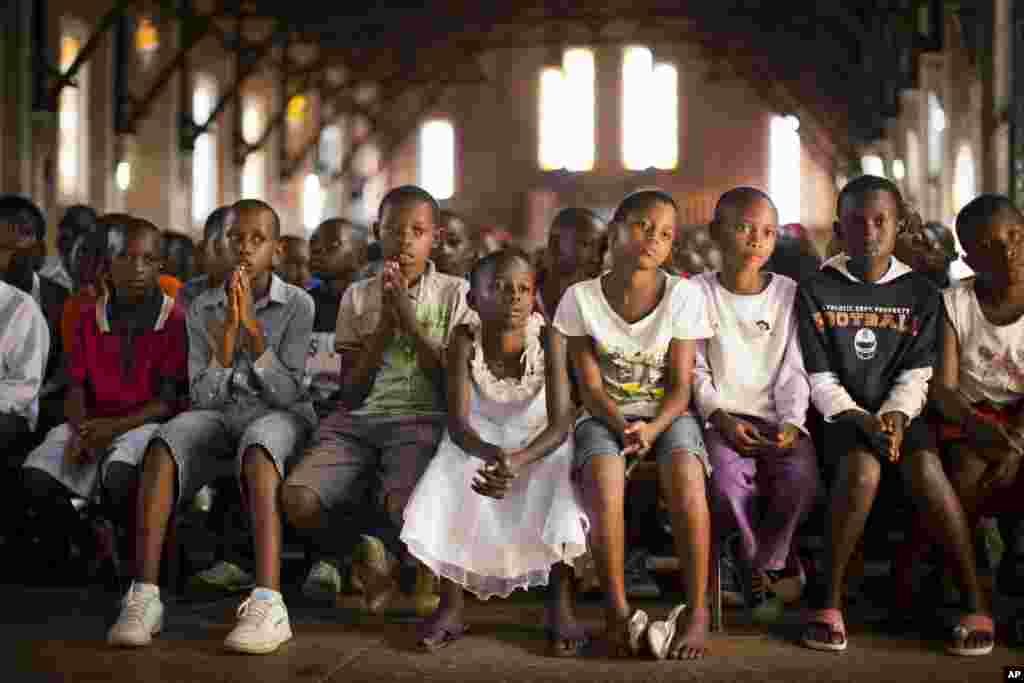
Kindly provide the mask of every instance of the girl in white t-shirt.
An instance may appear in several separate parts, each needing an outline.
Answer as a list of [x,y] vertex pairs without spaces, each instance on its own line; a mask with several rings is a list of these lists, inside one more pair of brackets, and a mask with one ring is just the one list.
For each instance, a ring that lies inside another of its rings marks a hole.
[[[1020,516],[1024,511],[1024,478],[1019,470],[1024,454],[1024,217],[1007,197],[984,194],[966,205],[958,216],[956,229],[968,263],[977,277],[962,280],[943,292],[946,316],[940,339],[940,362],[931,386],[931,402],[942,417],[941,441],[950,457],[951,481],[958,492],[970,529],[974,529],[980,516]],[[989,605],[973,605],[971,612],[961,619],[948,650],[955,654],[986,654],[992,650],[993,624]],[[1003,562],[1017,564],[1005,555]]]
[[[694,283],[666,274],[661,268],[671,254],[678,217],[675,201],[659,190],[642,190],[626,197],[615,212],[611,231],[613,266],[608,274],[571,286],[559,304],[553,325],[569,339],[570,359],[576,371],[585,410],[575,429],[574,470],[582,481],[583,498],[591,524],[591,547],[606,596],[607,633],[614,651],[637,655],[644,634],[657,658],[699,658],[705,654],[709,620],[706,604],[710,534],[705,482],[711,470],[698,422],[688,414],[696,343],[713,335],[703,294]],[[653,451],[658,461],[660,485],[669,506],[690,607],[677,606],[666,621],[649,625],[646,613],[629,607],[624,588],[624,499],[626,458],[644,456]]]
[[796,284],[791,278],[762,270],[775,248],[778,220],[776,207],[764,192],[743,186],[723,194],[716,207],[710,230],[723,251],[723,269],[694,279],[703,289],[718,327],[716,336],[698,344],[694,392],[695,406],[705,422],[705,440],[714,471],[711,480],[715,535],[721,538],[737,530],[739,538],[738,558],[745,571],[746,599],[755,619],[768,622],[780,616],[781,601],[769,595],[788,567],[799,577],[799,565],[791,549],[793,534],[814,505],[820,487],[815,451],[804,426],[811,390],[800,350],[794,312]]

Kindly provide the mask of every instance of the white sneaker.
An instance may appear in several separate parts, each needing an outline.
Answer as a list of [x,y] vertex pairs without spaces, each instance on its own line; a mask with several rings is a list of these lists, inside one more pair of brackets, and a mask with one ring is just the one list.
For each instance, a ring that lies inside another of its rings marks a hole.
[[157,634],[162,630],[164,608],[157,588],[133,582],[122,601],[122,609],[117,620],[108,632],[108,643],[113,646],[130,647],[143,647],[151,644],[152,636]]
[[278,597],[273,599],[255,599],[251,597],[241,604],[238,610],[238,623],[227,637],[224,644],[227,649],[237,652],[251,654],[267,654],[275,651],[284,643],[293,638],[287,610],[282,599]]
[[319,602],[334,604],[337,594],[341,591],[342,583],[340,572],[333,564],[320,560],[313,565],[303,585],[303,593],[307,598]]

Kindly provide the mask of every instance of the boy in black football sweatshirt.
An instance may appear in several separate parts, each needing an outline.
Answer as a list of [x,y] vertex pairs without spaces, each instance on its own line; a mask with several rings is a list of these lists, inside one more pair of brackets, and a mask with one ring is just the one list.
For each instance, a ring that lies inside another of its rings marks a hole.
[[971,538],[960,502],[944,472],[932,431],[924,419],[917,419],[926,405],[942,312],[940,293],[924,274],[915,272],[893,256],[897,235],[915,216],[907,209],[896,186],[884,178],[864,175],[848,183],[839,195],[834,230],[846,249],[799,285],[796,309],[802,350],[811,385],[811,400],[826,420],[823,449],[838,465],[830,501],[827,552],[827,585],[819,588],[803,637],[803,644],[814,649],[836,651],[846,649],[847,639],[841,608],[841,593],[846,567],[863,531],[882,479],[897,469],[907,492],[930,535],[944,547],[965,589],[966,609],[947,645],[947,652],[965,655],[987,654],[992,649],[993,633],[991,617],[978,583]]

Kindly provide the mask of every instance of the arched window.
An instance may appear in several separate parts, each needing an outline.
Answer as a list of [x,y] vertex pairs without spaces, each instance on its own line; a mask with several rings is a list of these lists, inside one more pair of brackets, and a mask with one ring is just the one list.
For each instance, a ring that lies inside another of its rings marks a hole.
[[[192,217],[195,224],[202,224],[215,208],[218,197],[218,151],[215,131],[211,127],[209,131],[199,136],[195,142],[192,161]],[[197,124],[202,124],[207,121],[216,104],[217,92],[216,82],[208,76],[200,76],[196,81],[196,85],[193,92],[192,115]]]
[[322,220],[324,200],[324,194],[319,176],[314,173],[308,173],[303,181],[302,202],[303,224],[307,231],[313,231]]
[[321,172],[330,175],[334,175],[340,171],[344,149],[344,141],[343,130],[340,125],[334,124],[325,127],[321,133],[318,148],[318,162]]
[[[83,64],[76,74],[74,86],[67,86],[61,89],[58,104],[59,143],[58,148],[58,190],[61,202],[67,204],[87,201],[87,197],[88,107],[89,77],[87,64]],[[60,52],[60,67],[62,72],[66,72],[74,62],[82,46],[81,32],[76,28],[67,30],[61,37]]]
[[[265,151],[261,148],[251,151],[246,157],[242,168],[241,181],[241,198],[264,199],[266,194],[266,156]],[[264,115],[257,101],[251,100],[245,105],[242,118],[242,137],[247,144],[255,144],[263,134],[265,126]]]
[[798,132],[799,122],[796,116],[773,116],[770,123],[769,178],[769,186],[771,195],[777,206],[780,224],[801,221],[801,140]]
[[927,99],[928,111],[928,173],[930,177],[935,178],[941,175],[944,163],[945,130],[947,125],[945,113],[935,93],[930,92]]
[[590,171],[595,163],[595,59],[593,51],[585,48],[574,48],[565,51],[561,68],[549,67],[542,70],[540,80],[538,136],[538,159],[542,170]]
[[622,141],[623,163],[628,170],[645,170],[651,168],[670,170],[678,165],[678,76],[676,66],[668,63],[655,63],[652,51],[648,47],[632,46],[624,49],[622,69]]
[[864,155],[861,159],[862,172],[867,175],[871,175],[881,177],[886,177],[884,161],[878,155]]
[[895,180],[901,182],[906,178],[906,172],[904,160],[898,158],[893,160],[892,165],[892,175]]
[[954,209],[957,213],[976,196],[976,172],[974,159],[971,147],[965,142],[958,147],[955,163],[955,174],[953,186],[953,193]]
[[439,200],[449,199],[455,193],[455,151],[454,128],[449,120],[431,120],[421,125],[419,143],[419,184]]

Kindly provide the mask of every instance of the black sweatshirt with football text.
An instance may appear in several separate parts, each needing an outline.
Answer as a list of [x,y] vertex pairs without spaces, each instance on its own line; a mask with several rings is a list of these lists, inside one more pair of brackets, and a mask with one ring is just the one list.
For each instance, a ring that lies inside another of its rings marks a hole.
[[846,271],[844,261],[835,259],[800,283],[796,299],[796,313],[800,341],[806,369],[813,382],[816,373],[834,373],[839,383],[860,407],[875,414],[887,399],[898,377],[905,371],[932,367],[936,359],[938,330],[941,318],[941,296],[938,289],[922,274],[914,272],[895,259],[889,273],[877,283],[854,281]]

